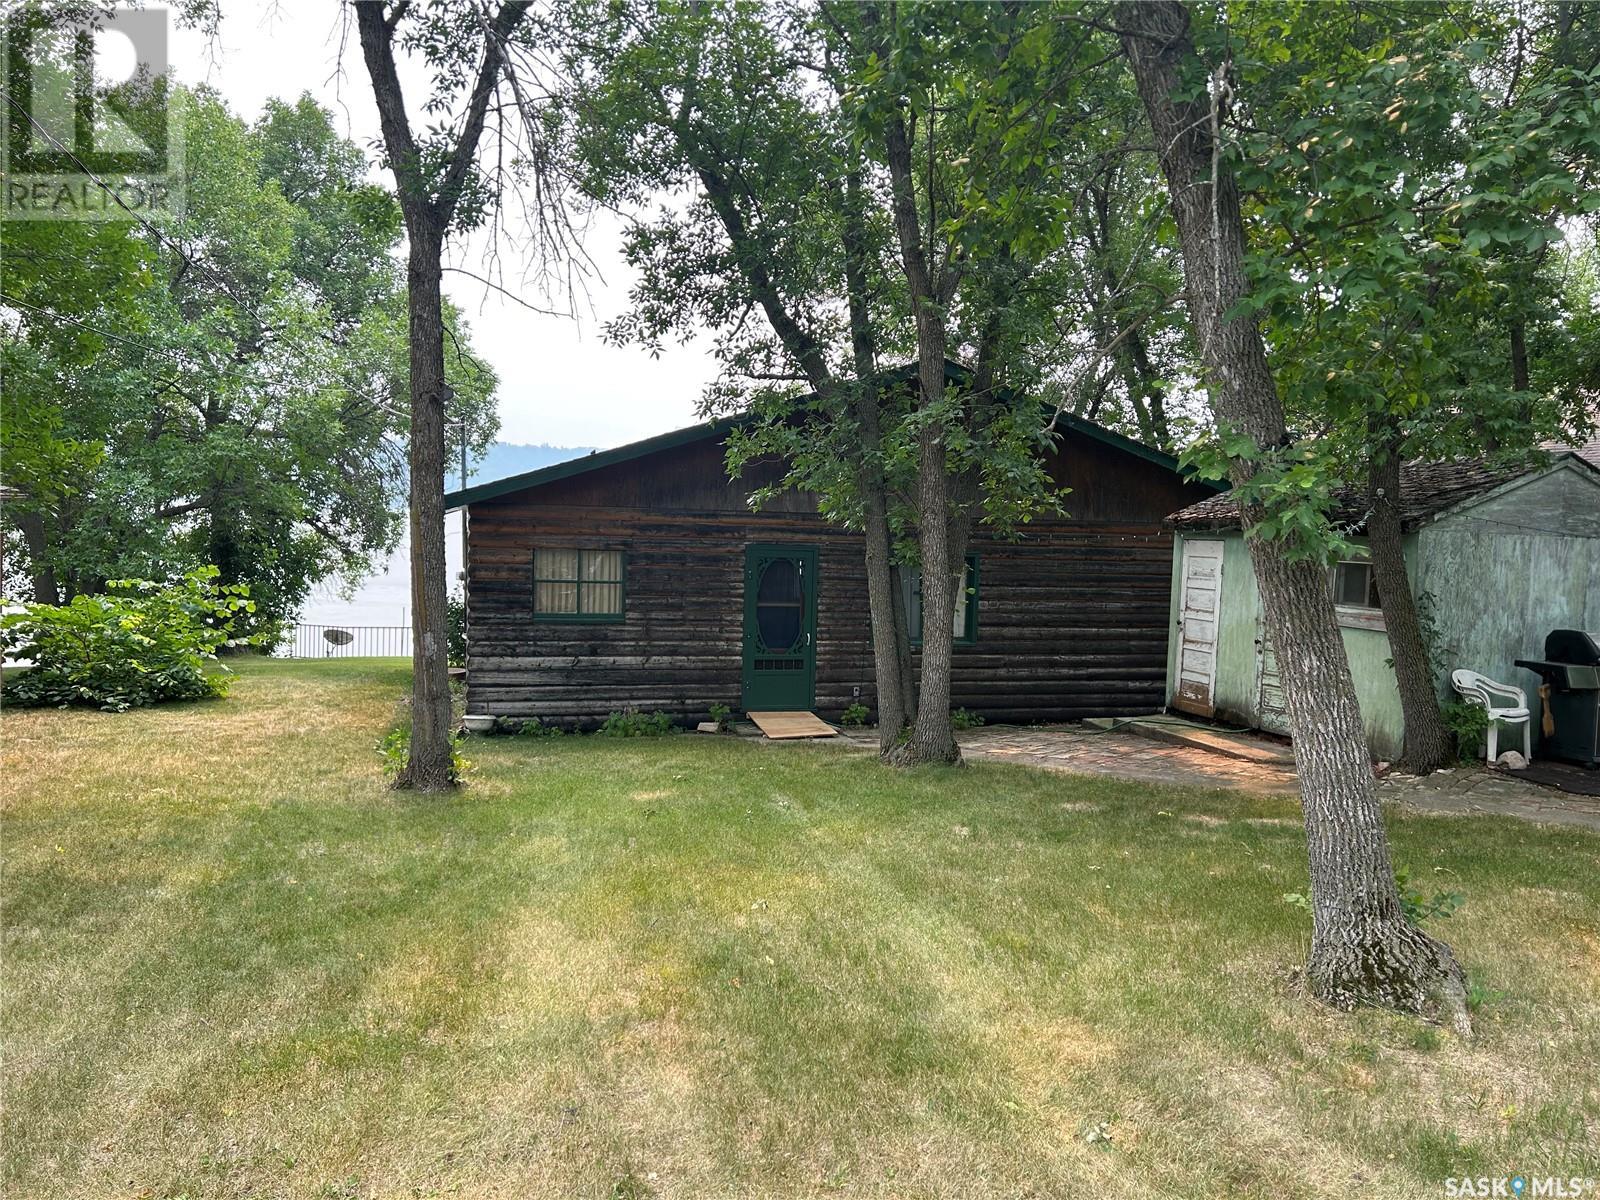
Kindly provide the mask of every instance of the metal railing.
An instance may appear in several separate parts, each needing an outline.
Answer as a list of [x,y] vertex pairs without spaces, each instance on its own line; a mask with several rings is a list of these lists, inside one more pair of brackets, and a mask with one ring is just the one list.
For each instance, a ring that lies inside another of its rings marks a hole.
[[276,652],[279,656],[299,659],[343,657],[410,657],[412,652],[411,628],[407,626],[369,626],[297,623],[291,636]]

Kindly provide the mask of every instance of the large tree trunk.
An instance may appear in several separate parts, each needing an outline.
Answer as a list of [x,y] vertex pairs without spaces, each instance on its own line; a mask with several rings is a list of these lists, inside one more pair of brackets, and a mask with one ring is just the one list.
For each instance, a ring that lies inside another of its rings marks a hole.
[[880,756],[887,757],[915,716],[910,698],[909,643],[905,631],[904,607],[893,562],[893,541],[888,512],[888,497],[882,453],[881,405],[869,295],[865,208],[860,167],[846,173],[843,242],[855,381],[852,392],[853,409],[861,444],[857,478],[864,509],[864,549],[874,656]]
[[419,220],[411,230],[408,270],[410,435],[410,553],[413,648],[412,729],[407,764],[396,784],[422,790],[452,787],[455,781],[450,729],[452,706],[448,680],[447,588],[444,537],[444,398],[445,382],[441,282],[442,232]]
[[[1449,948],[1410,924],[1401,908],[1356,696],[1323,569],[1317,563],[1288,558],[1280,544],[1252,533],[1246,536],[1269,630],[1279,648],[1302,796],[1311,877],[1313,936],[1305,977],[1312,994],[1340,1008],[1369,1003],[1452,1020],[1463,1033],[1469,1030],[1463,975]],[[1247,296],[1242,216],[1232,171],[1214,147],[1209,97],[1180,98],[1180,65],[1195,60],[1188,10],[1175,0],[1119,3],[1115,15],[1163,168],[1184,259],[1187,306],[1196,331],[1218,418],[1248,435],[1259,448],[1275,448],[1289,444],[1284,416],[1258,326],[1248,314],[1224,319]],[[1240,458],[1231,464],[1235,485],[1247,483],[1256,467]],[[1264,516],[1259,505],[1240,506],[1247,530]]]
[[444,542],[444,419],[445,385],[441,278],[443,242],[473,164],[509,37],[526,14],[529,0],[503,0],[485,31],[483,50],[459,136],[436,178],[412,134],[393,54],[392,38],[408,6],[398,2],[391,11],[376,1],[354,5],[358,30],[408,236],[409,392],[411,411],[409,462],[410,513],[409,517],[413,645],[412,724],[408,761],[396,784],[420,790],[440,790],[456,784],[450,733],[452,709],[448,680],[447,589]]
[[1414,774],[1429,774],[1453,758],[1453,745],[1440,708],[1433,669],[1410,582],[1404,552],[1400,500],[1400,460],[1398,440],[1390,437],[1375,443],[1369,471],[1370,514],[1367,523],[1369,549],[1395,671],[1404,720],[1404,745],[1399,766]]
[[[923,588],[920,671],[917,712],[909,734],[893,751],[890,760],[899,765],[961,761],[950,710],[954,599],[953,562],[950,550],[950,476],[943,429],[938,421],[928,421],[919,435],[916,508]],[[901,116],[894,113],[886,123],[886,145],[894,221],[914,311],[921,406],[940,407],[945,392],[946,310],[954,295],[958,273],[950,262],[936,275],[931,264],[932,248],[924,245],[916,200],[911,142]]]
[[56,605],[61,604],[61,595],[54,568],[49,558],[49,544],[43,514],[25,506],[17,506],[9,513],[22,536],[27,553],[28,567],[31,578],[34,601],[41,604]]

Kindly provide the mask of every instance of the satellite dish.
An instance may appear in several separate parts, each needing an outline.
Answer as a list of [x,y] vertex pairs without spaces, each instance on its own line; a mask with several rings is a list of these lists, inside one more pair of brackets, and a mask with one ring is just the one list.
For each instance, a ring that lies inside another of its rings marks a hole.
[[331,645],[336,647],[348,645],[355,640],[354,634],[348,630],[336,628],[330,628],[323,631],[322,637]]

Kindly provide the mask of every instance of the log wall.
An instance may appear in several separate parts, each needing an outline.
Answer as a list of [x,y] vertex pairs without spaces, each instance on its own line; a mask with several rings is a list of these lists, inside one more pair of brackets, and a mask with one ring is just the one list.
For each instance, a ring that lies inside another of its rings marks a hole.
[[[720,444],[708,441],[601,468],[471,505],[468,515],[468,711],[589,727],[620,709],[663,710],[687,721],[706,719],[713,702],[740,707],[744,552],[747,544],[792,542],[819,550],[816,711],[831,718],[857,699],[873,705],[873,672],[861,538],[826,524],[811,497],[789,494],[761,513],[750,512],[743,499],[775,470],[757,466],[735,484],[725,479]],[[1172,543],[1160,519],[1206,494],[1157,464],[1085,439],[1068,439],[1051,463],[1056,478],[1074,489],[1066,498],[1070,519],[1034,522],[1017,542],[975,535],[979,585],[976,643],[954,648],[954,703],[994,721],[1056,721],[1157,711],[1164,697]],[[626,602],[622,621],[590,624],[535,621],[532,614],[532,560],[534,547],[619,549],[625,551]]]

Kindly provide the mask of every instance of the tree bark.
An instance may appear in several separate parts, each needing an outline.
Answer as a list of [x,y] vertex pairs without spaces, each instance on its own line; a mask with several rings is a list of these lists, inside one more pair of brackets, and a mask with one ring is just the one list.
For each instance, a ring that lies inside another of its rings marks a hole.
[[[1450,1020],[1463,1032],[1469,1031],[1463,974],[1449,948],[1407,921],[1400,902],[1356,696],[1323,569],[1318,563],[1288,558],[1281,545],[1249,531],[1247,541],[1268,627],[1279,648],[1301,790],[1310,869],[1314,934],[1304,977],[1312,994],[1340,1009],[1370,1003]],[[1115,18],[1155,140],[1183,253],[1186,296],[1218,418],[1248,435],[1263,451],[1289,445],[1284,415],[1258,326],[1249,314],[1225,319],[1247,296],[1243,221],[1234,177],[1214,140],[1212,97],[1180,98],[1180,65],[1195,60],[1188,10],[1176,0],[1119,3]],[[1235,485],[1247,484],[1257,468],[1251,459],[1234,459],[1230,468]],[[1252,530],[1265,514],[1258,504],[1240,505],[1245,529]]]
[[1404,552],[1400,500],[1401,477],[1399,439],[1374,428],[1373,455],[1369,470],[1369,515],[1367,525],[1369,549],[1400,696],[1404,723],[1404,740],[1400,768],[1414,774],[1429,774],[1453,759],[1452,738],[1443,720],[1434,674],[1415,599],[1412,594]]
[[[923,589],[920,672],[917,713],[908,736],[893,751],[890,760],[901,766],[929,762],[961,762],[950,710],[955,582],[950,547],[950,477],[942,426],[938,421],[927,421],[919,435],[916,503]],[[891,114],[886,125],[886,147],[891,186],[891,207],[914,311],[921,407],[940,407],[945,393],[946,309],[953,296],[958,275],[949,262],[936,277],[931,266],[931,247],[924,247],[916,199],[910,139],[900,114]]]
[[509,0],[501,5],[485,35],[483,57],[474,80],[460,136],[437,177],[431,178],[412,133],[393,54],[394,25],[404,16],[404,5],[395,6],[392,19],[382,2],[355,4],[359,36],[408,235],[408,297],[410,430],[409,465],[410,511],[409,515],[413,646],[412,729],[407,763],[395,785],[432,792],[457,784],[450,730],[452,707],[448,678],[447,592],[444,543],[444,420],[445,384],[441,279],[443,243],[473,163],[509,36],[525,15],[530,0]]
[[442,231],[420,227],[411,232],[408,271],[411,432],[409,461],[410,517],[409,525],[413,642],[412,730],[407,763],[397,784],[423,791],[452,787],[455,778],[451,733],[452,705],[448,679],[448,604],[444,539],[444,411],[445,377],[441,285]]
[[861,443],[857,475],[863,503],[864,544],[877,699],[880,757],[888,757],[915,716],[910,697],[909,640],[906,634],[904,604],[893,563],[893,540],[889,522],[887,489],[882,454],[881,405],[868,292],[866,223],[860,167],[847,173],[842,230],[855,379],[852,402]]
[[27,553],[34,602],[53,606],[61,604],[61,594],[54,569],[49,557],[49,543],[43,514],[24,505],[18,505],[9,513],[22,536]]

